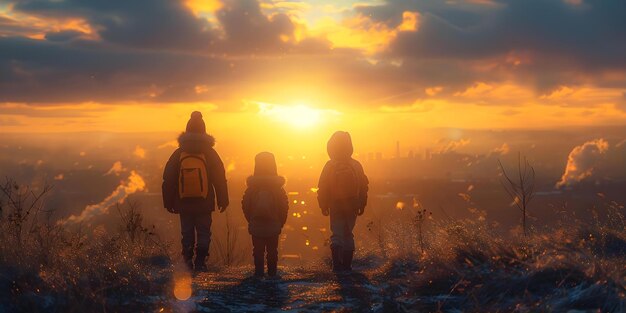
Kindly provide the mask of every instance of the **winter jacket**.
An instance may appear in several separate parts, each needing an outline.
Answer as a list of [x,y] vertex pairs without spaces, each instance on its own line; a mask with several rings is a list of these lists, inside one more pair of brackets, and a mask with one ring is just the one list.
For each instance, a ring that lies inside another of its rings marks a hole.
[[[216,199],[219,207],[227,207],[229,203],[227,184],[224,166],[218,154],[213,148],[215,141],[213,137],[209,135],[201,133],[193,133],[183,132],[178,138],[179,148],[175,150],[167,162],[164,170],[163,177],[162,192],[164,207],[178,210],[193,209],[195,210],[205,208],[211,211],[215,210],[215,203]],[[197,154],[201,152],[205,156],[208,175],[209,191],[209,193],[206,199],[180,199],[179,193],[180,156],[182,152],[193,153]]]
[[[247,180],[247,188],[244,193],[242,203],[243,214],[248,222],[248,229],[250,234],[254,236],[264,237],[275,236],[279,234],[286,221],[288,213],[288,197],[283,187],[285,180],[282,176],[266,175],[250,176]],[[260,217],[258,212],[254,212],[256,196],[260,190],[266,190],[271,193],[273,200],[273,213]]]
[[[367,177],[364,172],[362,165],[356,160],[352,158],[353,148],[350,136],[347,132],[336,132],[331,138],[327,145],[327,151],[330,159],[325,165],[319,179],[317,195],[319,205],[323,210],[327,210],[332,207],[339,208],[337,207],[346,208],[356,211],[364,209],[367,204],[367,200],[368,186],[369,182]],[[358,196],[353,199],[339,201],[331,198],[331,181],[334,168],[339,162],[346,162],[351,166],[357,176],[358,190]]]

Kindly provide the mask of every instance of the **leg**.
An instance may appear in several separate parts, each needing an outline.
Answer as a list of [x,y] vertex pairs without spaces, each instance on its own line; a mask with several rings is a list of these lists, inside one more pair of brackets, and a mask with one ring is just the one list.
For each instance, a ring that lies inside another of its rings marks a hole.
[[267,258],[268,276],[276,276],[277,272],[278,250],[277,252],[278,246],[278,242],[279,236],[278,235],[267,238],[267,247],[266,245],[267,253]]
[[351,265],[354,253],[355,247],[354,239],[353,230],[355,226],[356,218],[357,217],[355,213],[351,213],[349,210],[344,216],[345,220],[344,227],[345,227],[344,238],[344,246],[342,254],[342,261],[344,269],[345,270],[351,271],[352,269]]
[[344,243],[343,243],[345,235],[344,234],[346,228],[343,222],[342,210],[335,208],[331,208],[330,213],[330,226],[332,234],[330,239],[331,241],[330,247],[331,245],[332,267],[334,272],[343,270],[342,259],[341,257]]
[[185,263],[190,270],[193,270],[193,264],[192,262],[194,253],[195,237],[195,216],[189,212],[185,211],[180,211],[181,233],[182,237],[181,241],[182,249],[182,255]]
[[205,271],[206,269],[206,259],[208,255],[209,251],[211,236],[211,232],[212,216],[210,211],[206,210],[207,211],[202,211],[197,214],[196,222],[196,232],[197,236],[196,249],[196,256],[194,264],[196,270]]
[[265,241],[263,237],[252,236],[253,246],[253,254],[255,269],[255,276],[262,277],[264,273],[264,263],[265,245]]

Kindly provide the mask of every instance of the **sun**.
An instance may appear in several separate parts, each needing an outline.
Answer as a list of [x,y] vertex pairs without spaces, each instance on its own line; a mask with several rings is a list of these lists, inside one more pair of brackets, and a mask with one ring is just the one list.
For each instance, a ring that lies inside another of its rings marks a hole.
[[259,109],[259,113],[260,115],[269,117],[275,120],[288,125],[294,128],[298,128],[302,129],[311,128],[319,125],[323,119],[323,115],[327,114],[326,110],[316,109],[305,104],[285,105],[272,104],[257,102]]

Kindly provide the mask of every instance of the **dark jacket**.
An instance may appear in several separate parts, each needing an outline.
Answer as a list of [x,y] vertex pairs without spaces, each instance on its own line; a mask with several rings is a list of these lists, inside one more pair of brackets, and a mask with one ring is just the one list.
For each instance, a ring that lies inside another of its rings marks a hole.
[[[224,166],[218,154],[213,148],[215,141],[213,137],[209,135],[201,133],[191,133],[183,132],[178,138],[179,148],[175,150],[167,162],[164,171],[162,189],[164,208],[173,208],[177,210],[206,208],[212,212],[215,208],[215,203],[216,197],[218,206],[223,207],[227,207],[229,203],[227,184]],[[182,151],[189,153],[203,153],[205,157],[209,183],[209,193],[206,199],[180,199],[179,192],[180,155]]]
[[[329,140],[327,146],[327,151],[330,159],[325,165],[319,179],[317,195],[319,206],[325,210],[334,207],[344,207],[349,206],[350,209],[358,210],[363,208],[367,205],[368,179],[364,172],[362,165],[356,160],[352,158],[353,148],[350,136],[347,132],[336,132]],[[344,202],[338,203],[331,198],[331,178],[333,167],[339,162],[347,162],[353,169],[357,175],[358,183],[358,195],[355,199],[351,199],[349,203]]]
[[[279,235],[286,221],[288,213],[288,197],[283,187],[285,180],[282,176],[268,175],[256,175],[250,176],[247,180],[247,188],[243,196],[242,207],[245,217],[249,224],[248,227],[249,233],[254,236],[266,237]],[[258,218],[254,211],[254,203],[256,194],[262,189],[270,191],[273,197],[274,208],[274,212],[266,218]]]

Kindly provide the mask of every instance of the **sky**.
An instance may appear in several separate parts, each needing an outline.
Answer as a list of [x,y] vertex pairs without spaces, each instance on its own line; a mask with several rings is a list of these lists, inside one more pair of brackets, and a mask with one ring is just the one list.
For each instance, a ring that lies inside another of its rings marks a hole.
[[0,132],[73,132],[96,131],[133,132],[181,131],[193,109],[202,111],[210,132],[255,138],[284,135],[299,138],[323,133],[324,139],[337,128],[364,135],[398,137],[417,127],[441,127],[474,129],[587,127],[626,124],[626,3],[622,0],[372,0],[368,1],[172,0],[0,0]]

